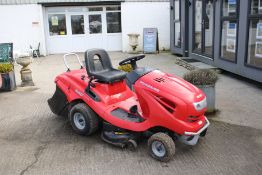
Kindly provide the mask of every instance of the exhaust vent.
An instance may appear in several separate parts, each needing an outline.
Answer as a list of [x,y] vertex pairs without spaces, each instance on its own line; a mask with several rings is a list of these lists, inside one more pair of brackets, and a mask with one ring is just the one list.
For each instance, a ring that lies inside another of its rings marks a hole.
[[172,114],[175,110],[176,106],[175,104],[168,100],[162,97],[158,96],[155,97],[155,98],[168,112]]

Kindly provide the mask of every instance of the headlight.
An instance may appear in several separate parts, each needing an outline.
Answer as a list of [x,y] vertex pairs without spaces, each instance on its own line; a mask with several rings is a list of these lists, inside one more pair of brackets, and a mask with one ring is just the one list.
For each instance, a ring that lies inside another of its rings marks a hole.
[[207,102],[205,97],[202,101],[193,103],[194,106],[197,111],[199,111],[207,107]]

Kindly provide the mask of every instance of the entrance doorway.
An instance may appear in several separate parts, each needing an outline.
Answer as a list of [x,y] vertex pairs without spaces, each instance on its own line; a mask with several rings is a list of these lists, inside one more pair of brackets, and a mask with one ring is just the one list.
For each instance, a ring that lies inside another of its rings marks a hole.
[[204,55],[208,57],[213,59],[213,48],[214,25],[214,0],[195,0],[193,6],[194,4],[194,15],[195,13],[193,20],[193,52],[199,54]]
[[50,7],[46,8],[46,18],[45,23],[46,38],[47,48],[48,54],[64,53],[71,52],[83,52],[88,49],[95,48],[102,48],[108,51],[118,51],[122,50],[122,44],[121,21],[121,7],[118,5],[109,5],[107,6],[94,6],[88,7],[84,6],[62,7]]

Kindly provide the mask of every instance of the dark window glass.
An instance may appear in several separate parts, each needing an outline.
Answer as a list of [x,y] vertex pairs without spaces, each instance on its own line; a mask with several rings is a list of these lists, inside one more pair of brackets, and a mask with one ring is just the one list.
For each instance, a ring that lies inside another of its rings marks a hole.
[[231,61],[235,61],[236,50],[237,42],[236,38],[237,32],[237,25],[236,21],[223,21],[222,26],[222,31],[221,48],[221,57],[227,60]]
[[237,12],[237,0],[223,0],[223,16],[236,16]]
[[49,27],[49,32],[50,36],[59,35],[65,35],[67,34],[66,27],[66,19],[65,14],[50,14],[48,15]]
[[107,27],[107,33],[120,33],[121,31],[121,12],[108,12],[106,13]]
[[262,14],[262,1],[260,0],[252,0],[251,3],[251,14]]
[[103,11],[103,7],[89,7],[88,9],[90,12],[93,11]]
[[102,33],[102,21],[100,13],[99,15],[89,15],[89,33],[92,34]]
[[71,18],[71,24],[72,34],[83,34],[85,33],[84,28],[84,16],[82,15],[72,15]]
[[262,68],[262,20],[256,19],[252,19],[254,20],[250,20],[249,31],[248,51],[247,64],[261,68]]
[[112,7],[106,7],[106,11],[120,11],[121,9],[121,7],[119,6],[114,6]]

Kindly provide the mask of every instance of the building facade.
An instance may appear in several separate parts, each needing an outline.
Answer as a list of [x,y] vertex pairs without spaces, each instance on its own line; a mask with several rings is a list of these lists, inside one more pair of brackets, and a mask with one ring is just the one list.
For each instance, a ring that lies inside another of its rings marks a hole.
[[171,9],[170,13],[171,27],[171,52],[192,58],[220,68],[260,82],[262,82],[262,0],[180,0],[171,0],[170,5]]
[[122,51],[126,52],[130,50],[128,33],[140,33],[138,50],[142,50],[143,38],[143,28],[147,28],[154,27],[158,28],[160,49],[170,49],[170,8],[168,0],[144,0],[140,1],[132,0],[58,0],[0,0],[0,19],[1,23],[0,32],[0,43],[5,43],[12,42],[14,45],[14,51],[18,50],[23,51],[28,50],[31,44],[35,49],[40,42],[40,51],[42,55],[72,52],[83,52],[88,49],[93,48],[102,48],[111,51]]

